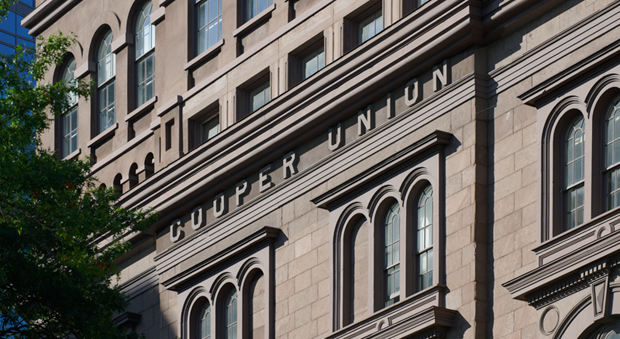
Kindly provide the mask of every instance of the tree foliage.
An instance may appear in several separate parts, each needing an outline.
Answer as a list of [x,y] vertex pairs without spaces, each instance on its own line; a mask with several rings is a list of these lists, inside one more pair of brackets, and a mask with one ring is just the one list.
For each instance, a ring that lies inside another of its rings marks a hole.
[[[90,176],[90,165],[88,161],[62,161],[52,150],[44,148],[40,139],[42,132],[50,126],[51,117],[58,116],[68,109],[68,97],[72,92],[84,97],[90,96],[90,85],[83,82],[44,84],[44,75],[55,65],[60,64],[67,50],[75,41],[74,36],[59,33],[44,40],[39,38],[36,50],[19,48],[14,55],[0,55],[0,338],[126,338],[133,335],[114,326],[112,318],[115,312],[122,312],[128,303],[113,279],[119,275],[113,260],[128,250],[130,245],[122,240],[126,233],[142,229],[154,221],[155,216],[144,212],[125,210],[114,205],[117,195],[113,189],[98,189],[94,178]],[[0,15],[5,15],[12,0],[0,0]]]

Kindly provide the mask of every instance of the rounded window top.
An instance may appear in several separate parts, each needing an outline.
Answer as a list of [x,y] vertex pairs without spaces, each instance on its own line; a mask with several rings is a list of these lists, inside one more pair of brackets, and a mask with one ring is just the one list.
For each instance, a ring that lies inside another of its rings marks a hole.
[[[73,84],[75,80],[74,74],[76,67],[76,60],[72,56],[65,61],[65,65],[63,70],[61,80],[69,84]],[[78,101],[77,93],[69,93],[69,105],[74,106]]]
[[111,46],[113,39],[113,35],[111,30],[108,30],[103,36],[100,43],[98,50],[98,57],[97,61],[98,67],[97,71],[98,73],[98,85],[101,85],[106,82],[110,79],[115,76],[115,56],[112,52]]
[[418,228],[423,228],[432,224],[433,216],[433,206],[432,201],[433,193],[433,189],[431,185],[428,185],[421,193],[418,205]]
[[155,27],[151,23],[150,16],[152,13],[152,5],[151,1],[147,1],[143,6],[138,15],[136,23],[136,31],[135,44],[136,58],[139,58],[143,55],[150,51],[155,45]]
[[62,80],[68,82],[74,81],[74,72],[76,68],[76,63],[74,58],[70,57],[65,63],[65,66],[63,70],[62,76]]
[[151,1],[146,1],[139,13],[138,18],[136,25],[136,32],[139,32],[143,30],[145,26],[146,25],[150,24],[150,15],[152,12],[152,5]]
[[227,339],[237,339],[237,291],[233,288],[229,293],[226,299],[225,304],[225,323],[226,327],[224,332]]
[[205,301],[205,303],[200,310],[198,314],[198,336],[196,336],[200,339],[211,339],[211,307],[209,303]]

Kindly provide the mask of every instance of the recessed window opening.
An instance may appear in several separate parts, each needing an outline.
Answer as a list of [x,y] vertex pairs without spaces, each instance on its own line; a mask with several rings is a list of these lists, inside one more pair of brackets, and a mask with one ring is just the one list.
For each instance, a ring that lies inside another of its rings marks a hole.
[[198,329],[198,339],[211,339],[211,308],[209,303],[205,303],[198,314],[198,323],[197,321],[198,326],[197,331]]
[[248,21],[266,9],[273,4],[273,0],[244,0],[245,2],[246,8],[245,21]]
[[[76,93],[70,93],[68,96],[68,102],[69,108],[60,118],[60,123],[62,127],[62,138],[61,153],[63,158],[77,150],[78,146],[78,97]],[[76,67],[76,63],[74,57],[67,61],[62,74],[62,79],[65,83],[72,84],[75,82],[74,73]]]
[[226,327],[225,332],[225,339],[237,339],[237,291],[232,289],[226,299],[225,308],[225,323]]
[[584,166],[585,162],[584,127],[584,122],[583,117],[579,116],[572,121],[567,131],[565,144],[564,197],[566,209],[565,216],[565,229],[567,230],[583,224],[584,220]]
[[358,34],[359,40],[359,44],[363,43],[376,35],[382,31],[383,26],[382,9],[372,14],[368,17],[359,22]]
[[324,46],[322,45],[314,51],[302,59],[302,75],[304,80],[308,78],[323,68],[325,64],[325,59]]
[[154,96],[154,68],[155,58],[154,54],[155,40],[155,26],[151,24],[150,15],[152,12],[152,5],[150,1],[147,1],[139,13],[136,27],[135,48],[137,75],[137,107],[143,104]]
[[99,132],[102,132],[111,127],[116,122],[115,117],[115,77],[116,55],[112,53],[111,46],[113,39],[112,31],[108,31],[104,36],[99,46],[98,52],[97,71],[98,98],[99,110]]
[[605,120],[605,169],[606,189],[607,211],[620,206],[620,97],[616,97],[609,108]]
[[385,290],[386,297],[385,307],[397,303],[400,299],[400,214],[399,203],[395,203],[390,206],[384,222],[384,238],[385,242],[384,253],[384,275],[386,291]]
[[423,290],[433,285],[433,204],[433,188],[429,185],[424,190],[419,200],[417,210],[417,240],[418,284],[419,290]]
[[205,0],[198,3],[198,34],[197,55],[205,51],[216,43],[222,39],[222,0]]
[[250,102],[251,112],[254,112],[259,109],[270,101],[271,96],[271,90],[269,81],[266,81],[254,89],[250,91]]
[[205,142],[216,136],[220,131],[219,115],[218,115],[211,118],[207,121],[201,124],[200,129],[201,133],[200,134],[200,139],[201,143]]

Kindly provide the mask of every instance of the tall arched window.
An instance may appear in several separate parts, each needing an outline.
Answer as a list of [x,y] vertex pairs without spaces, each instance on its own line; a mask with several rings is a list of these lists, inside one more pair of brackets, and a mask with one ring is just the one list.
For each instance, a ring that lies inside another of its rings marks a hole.
[[[60,120],[62,134],[61,153],[63,158],[77,150],[78,146],[78,97],[76,93],[71,93],[68,98],[69,109],[61,117],[61,122]],[[75,81],[74,76],[76,65],[75,59],[72,57],[65,62],[65,66],[62,73],[62,81],[68,83],[72,83]]]
[[232,289],[228,295],[225,302],[225,323],[226,327],[225,332],[225,339],[237,339],[237,290]]
[[198,315],[197,329],[198,337],[200,339],[211,339],[211,309],[210,305],[207,301],[200,311]]
[[386,301],[385,305],[388,306],[393,304],[399,301],[400,287],[400,209],[398,203],[395,203],[389,207],[384,223],[384,238],[385,246],[384,251],[385,255],[384,264],[384,274]]
[[203,0],[198,5],[198,27],[197,55],[205,51],[216,43],[222,39],[222,0]]
[[150,15],[152,12],[152,6],[151,1],[147,1],[142,8],[138,15],[135,31],[135,49],[137,76],[137,107],[143,104],[154,96],[154,68],[155,58],[154,54],[155,40],[155,27],[151,24]]
[[418,202],[417,213],[417,244],[418,282],[418,289],[423,290],[433,285],[433,189],[429,184],[423,191]]
[[109,31],[104,34],[98,49],[97,60],[98,65],[97,70],[98,101],[99,123],[99,133],[112,126],[116,122],[115,117],[115,91],[116,57],[112,50],[111,46],[113,39],[112,31]]
[[584,157],[584,121],[581,115],[572,121],[567,130],[565,146],[565,175],[564,196],[566,209],[565,210],[565,229],[571,229],[584,223]]
[[620,206],[620,96],[613,101],[613,103],[609,108],[605,121],[605,176],[607,183],[606,188],[607,211]]

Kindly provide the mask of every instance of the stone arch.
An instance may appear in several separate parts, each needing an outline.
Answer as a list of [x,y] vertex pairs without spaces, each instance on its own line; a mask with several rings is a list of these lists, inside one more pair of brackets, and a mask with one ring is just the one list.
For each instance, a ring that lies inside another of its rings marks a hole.
[[374,223],[377,215],[380,214],[382,208],[385,203],[386,199],[393,199],[400,203],[400,197],[398,196],[396,188],[391,185],[387,185],[379,188],[370,200],[367,208],[370,222]]
[[[557,199],[560,194],[560,186],[557,180],[554,181],[552,175],[559,175],[564,171],[556,169],[563,168],[560,164],[563,147],[558,147],[567,127],[576,116],[581,115],[585,121],[587,117],[585,104],[576,96],[570,96],[561,100],[552,110],[544,125],[541,138],[542,189],[541,190],[542,211],[541,240],[544,241],[562,232],[561,218],[561,213],[564,209],[562,205],[562,199]],[[586,203],[586,209],[591,204]],[[589,133],[587,129],[586,124],[586,133]]]
[[610,108],[616,100],[620,99],[620,76],[616,74],[611,74],[603,77],[592,87],[586,101],[590,119],[586,121],[588,125],[586,130],[591,131],[592,138],[587,139],[592,141],[587,146],[590,151],[591,157],[591,162],[593,167],[590,178],[592,190],[592,196],[593,216],[603,213],[607,210],[607,189],[596,189],[606,187],[605,177],[602,173],[606,174],[607,168],[605,164],[606,128],[606,118]]
[[191,291],[181,310],[181,317],[183,325],[182,328],[182,337],[190,339],[196,338],[194,331],[195,331],[195,327],[197,314],[206,303],[213,305],[208,291],[204,287],[200,286]]
[[266,337],[266,321],[267,317],[265,313],[267,312],[267,287],[265,271],[260,266],[260,262],[254,261],[254,263],[249,264],[241,284],[241,293],[243,302],[242,309],[243,333],[242,338],[259,338]]
[[[334,270],[333,274],[334,278],[333,285],[334,297],[334,326],[338,328],[343,327],[350,323],[355,314],[355,305],[351,303],[357,290],[362,295],[366,294],[361,290],[363,286],[361,284],[360,289],[354,289],[355,281],[354,276],[356,272],[354,264],[358,261],[362,261],[365,254],[367,263],[369,251],[363,249],[364,236],[367,242],[366,246],[370,246],[368,238],[368,221],[369,219],[367,211],[360,202],[355,202],[346,207],[342,213],[337,223],[334,238]],[[355,256],[356,247],[360,249],[360,256]],[[363,311],[363,305],[357,305]],[[368,309],[369,302],[368,300],[366,307]],[[368,268],[363,268],[366,273]],[[367,281],[364,286],[368,286]],[[358,264],[360,267],[364,264]]]

